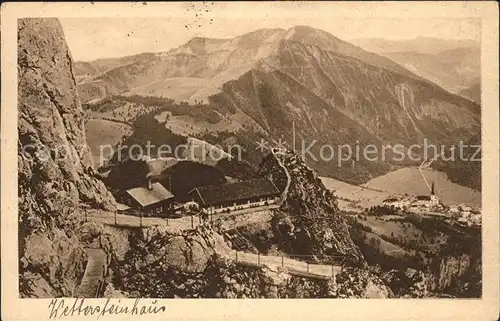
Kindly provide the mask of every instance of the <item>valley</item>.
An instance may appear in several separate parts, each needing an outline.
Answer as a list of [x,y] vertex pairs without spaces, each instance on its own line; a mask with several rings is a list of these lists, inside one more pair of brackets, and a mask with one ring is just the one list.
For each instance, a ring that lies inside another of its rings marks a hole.
[[[403,168],[397,170],[373,179],[361,186],[377,190],[382,190],[391,194],[425,195],[429,193],[428,188],[417,168]],[[435,182],[436,195],[447,205],[464,204],[476,208],[481,208],[481,193],[472,189],[453,183],[448,179],[445,173],[433,170],[424,170],[423,174],[429,182]]]
[[[460,140],[466,141],[480,131],[480,108],[475,103],[446,91],[421,74],[415,73],[388,59],[345,42],[321,30],[302,26],[287,29],[264,29],[230,39],[195,38],[170,51],[86,63],[75,70],[89,73],[87,64],[94,65],[89,84],[82,80],[77,86],[102,86],[103,96],[85,98],[86,89],[79,89],[84,100],[92,111],[105,105],[105,117],[114,116],[129,123],[135,121],[137,111],[151,114],[170,131],[178,135],[204,139],[212,135],[212,143],[224,145],[227,135],[217,138],[219,132],[226,131],[237,137],[265,138],[270,141],[279,138],[291,147],[291,129],[293,121],[298,129],[296,140],[307,146],[312,141],[318,142],[310,151],[315,155],[319,154],[321,145],[347,145],[420,144],[424,138],[438,144],[455,144]],[[336,178],[358,185],[395,169],[387,164],[406,165],[390,159],[385,162],[360,160],[355,166],[337,166],[323,160],[307,159],[308,163],[324,176]],[[450,174],[450,179],[478,189],[477,180],[466,180]],[[255,144],[233,139],[233,143],[240,144],[248,151]],[[442,50],[452,56],[450,45]],[[255,157],[254,165],[258,165],[259,157]],[[475,71],[477,66],[466,67]],[[119,88],[113,92],[108,88]]]

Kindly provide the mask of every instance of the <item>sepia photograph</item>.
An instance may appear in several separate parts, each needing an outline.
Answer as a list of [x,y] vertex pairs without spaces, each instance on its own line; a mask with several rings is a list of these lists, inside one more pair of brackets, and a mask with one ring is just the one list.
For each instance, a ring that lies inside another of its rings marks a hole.
[[[186,299],[279,299],[276,304],[292,299],[399,299],[435,300],[484,299],[484,283],[497,282],[484,276],[485,257],[498,258],[498,235],[488,242],[484,229],[486,216],[495,215],[489,230],[498,230],[498,186],[490,190],[491,201],[485,203],[485,168],[498,161],[498,155],[487,156],[485,141],[498,153],[498,136],[484,136],[489,109],[498,119],[498,92],[486,110],[485,84],[499,78],[485,78],[483,53],[498,52],[498,47],[485,50],[482,16],[375,16],[358,4],[365,17],[314,15],[322,7],[275,2],[254,4],[246,3],[168,3],[162,15],[60,15],[15,17],[16,77],[10,79],[17,89],[9,123],[13,128],[12,176],[17,178],[17,190],[12,187],[17,215],[10,226],[16,235],[17,299],[50,299],[44,308],[49,319],[81,315],[126,314],[157,314]],[[498,184],[498,162],[489,179]],[[4,127],[2,122],[2,175],[4,171]],[[96,307],[91,299],[102,299],[106,306]],[[495,253],[485,256],[486,241]],[[237,15],[245,4],[249,15]]]

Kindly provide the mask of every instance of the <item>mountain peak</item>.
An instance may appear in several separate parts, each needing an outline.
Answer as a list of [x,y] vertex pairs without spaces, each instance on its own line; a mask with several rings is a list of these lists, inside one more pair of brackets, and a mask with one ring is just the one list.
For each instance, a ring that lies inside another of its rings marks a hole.
[[248,47],[252,47],[257,46],[262,44],[271,43],[275,42],[281,38],[281,36],[285,30],[280,28],[270,28],[266,29],[259,29],[242,35],[235,38],[234,39],[238,46]]
[[323,30],[303,25],[297,25],[288,29],[284,36],[285,39],[296,41],[301,41],[307,38],[313,38],[327,40],[331,41],[336,40],[340,40],[331,34]]
[[295,25],[295,26],[288,28],[288,30],[303,31],[309,32],[314,31],[320,30],[309,26],[303,25]]

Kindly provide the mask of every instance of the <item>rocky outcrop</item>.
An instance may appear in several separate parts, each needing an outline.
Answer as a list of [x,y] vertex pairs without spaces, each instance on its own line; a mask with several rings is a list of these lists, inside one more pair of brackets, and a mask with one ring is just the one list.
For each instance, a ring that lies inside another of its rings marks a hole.
[[469,255],[465,254],[457,257],[451,256],[434,259],[429,270],[423,271],[410,268],[389,271],[381,274],[380,277],[394,293],[396,297],[414,298],[433,297],[451,297],[474,298],[481,297],[482,290],[481,271],[481,264],[477,262]]
[[126,254],[123,260],[116,260],[116,269],[120,276],[120,283],[134,283],[134,281],[126,281],[130,279],[134,279],[136,274],[148,266],[159,266],[162,268],[169,268],[196,273],[202,271],[206,268],[208,260],[216,253],[224,253],[232,251],[224,240],[223,236],[218,233],[208,225],[200,225],[194,230],[188,230],[178,233],[167,232],[163,227],[156,227],[145,230],[146,236],[142,238],[136,237],[130,240],[130,249]]
[[202,226],[196,230],[178,235],[173,235],[156,228],[148,230],[146,239],[136,238],[128,254],[121,260],[117,260],[112,264],[114,277],[107,287],[105,296],[113,297],[205,298],[383,298],[392,296],[391,290],[376,276],[364,269],[344,267],[335,278],[321,279],[292,275],[281,267],[269,266],[256,266],[230,260],[218,254],[230,250],[220,234],[208,226]]
[[78,208],[83,202],[91,207],[105,209],[114,209],[114,200],[91,168],[91,156],[85,138],[83,111],[81,107],[72,70],[72,59],[60,25],[57,19],[20,19],[18,25],[18,103],[19,117],[18,122],[19,234],[20,244],[19,248],[21,296],[52,296],[71,295],[73,285],[83,273],[82,269],[85,258],[83,248],[74,232],[83,214]]
[[[398,297],[414,297],[447,296],[467,298],[474,298],[481,297],[482,276],[481,267],[481,235],[480,230],[473,228],[461,228],[435,218],[426,218],[421,215],[401,217],[402,221],[387,219],[373,219],[373,217],[359,215],[357,218],[351,216],[349,220],[351,227],[350,231],[354,241],[358,245],[370,267],[380,271],[373,272],[383,279]],[[387,233],[388,229],[396,232],[399,222],[402,229],[398,232]],[[442,241],[436,243],[436,237]],[[377,223],[372,225],[369,221]]]
[[426,281],[426,277],[424,273],[414,269],[408,268],[401,270],[392,270],[382,274],[381,278],[391,289],[397,297],[416,298],[420,298],[425,297],[429,295],[429,290]]
[[289,243],[292,254],[313,255],[320,261],[327,262],[331,260],[330,256],[341,254],[347,257],[350,264],[362,266],[367,265],[359,249],[354,243],[349,233],[348,226],[340,214],[336,198],[323,184],[314,171],[307,166],[301,158],[290,151],[282,154],[270,155],[263,161],[261,171],[262,175],[269,175],[282,191],[288,183],[288,178],[283,167],[279,165],[277,158],[279,158],[281,163],[289,174],[291,180],[286,197],[280,208],[282,216],[275,225],[282,226],[281,234],[285,241]]
[[426,272],[426,280],[427,286],[431,291],[445,293],[458,297],[481,297],[482,291],[482,268],[480,250],[475,253],[466,253],[437,257],[431,260],[429,268]]
[[137,273],[134,277],[133,282],[124,283],[119,291],[113,286],[109,286],[109,292],[120,293],[126,293],[130,296],[172,298],[178,297],[187,298],[385,298],[392,297],[392,292],[379,278],[363,270],[346,270],[341,272],[336,280],[324,280],[291,275],[285,271],[276,270],[268,267],[253,267],[242,265],[214,256],[209,260],[206,268],[198,273],[177,269],[171,267],[163,268],[150,266]]
[[336,295],[341,298],[350,298],[354,297],[359,298],[386,298],[394,296],[391,289],[385,285],[381,279],[370,272],[366,269],[348,267],[344,267],[340,273],[336,277],[336,286],[332,289]]
[[467,254],[463,254],[456,256],[448,256],[440,258],[435,259],[433,266],[436,270],[430,283],[432,284],[433,289],[444,289],[449,287],[461,277],[463,273],[467,271],[473,264],[471,256]]
[[86,259],[86,253],[78,237],[75,233],[70,233],[58,228],[53,228],[45,232],[37,232],[27,235],[23,241],[24,245],[22,249],[23,255],[20,260],[20,295],[23,297],[34,297],[41,298],[45,297],[72,296],[82,276],[85,269]]

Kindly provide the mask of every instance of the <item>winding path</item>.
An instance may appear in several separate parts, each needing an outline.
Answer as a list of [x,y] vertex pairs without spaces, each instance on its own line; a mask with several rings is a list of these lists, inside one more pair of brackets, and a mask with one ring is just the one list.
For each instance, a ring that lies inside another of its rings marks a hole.
[[287,177],[287,183],[281,197],[281,203],[283,204],[286,200],[291,182],[291,177],[287,169],[283,164],[278,156],[279,153],[276,153],[273,148],[272,151],[272,153],[276,160],[277,160],[278,164],[284,171]]

